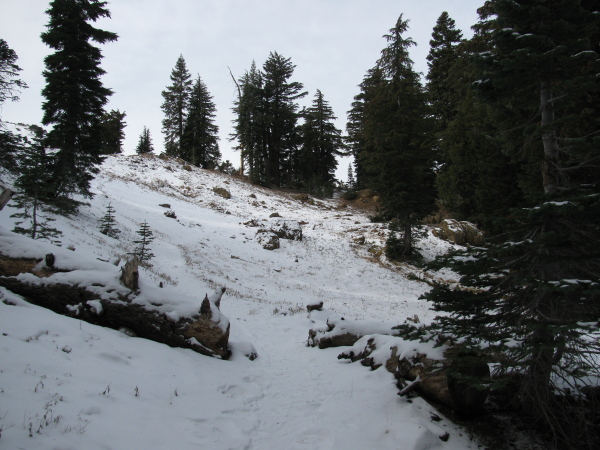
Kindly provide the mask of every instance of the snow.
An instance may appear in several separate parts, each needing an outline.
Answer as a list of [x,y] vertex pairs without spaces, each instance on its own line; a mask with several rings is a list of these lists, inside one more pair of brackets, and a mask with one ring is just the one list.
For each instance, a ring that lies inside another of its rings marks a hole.
[[[196,313],[207,294],[213,308],[217,300],[215,289],[225,286],[218,320],[230,322],[232,358],[227,361],[206,357],[190,350],[174,348],[63,316],[25,302],[18,296],[0,287],[0,447],[5,448],[49,449],[198,448],[223,449],[465,449],[478,447],[463,430],[446,419],[434,424],[429,418],[433,408],[419,398],[410,403],[398,396],[393,375],[384,370],[370,371],[360,365],[338,360],[336,355],[349,347],[320,350],[306,346],[309,329],[325,325],[327,319],[343,316],[350,323],[379,324],[388,328],[416,315],[425,323],[435,315],[418,297],[429,288],[425,283],[405,278],[408,273],[424,276],[418,269],[373,260],[368,248],[382,244],[386,233],[384,224],[372,224],[362,211],[338,208],[335,200],[303,203],[287,195],[253,186],[240,179],[198,169],[184,170],[181,162],[142,157],[110,156],[93,182],[94,199],[71,218],[57,217],[54,226],[63,232],[62,247],[13,235],[10,203],[0,214],[0,252],[14,257],[43,258],[48,252],[56,256],[56,267],[66,270],[44,278],[20,275],[41,284],[51,280],[91,286],[108,299],[113,289],[123,289],[117,280],[127,253],[132,251],[140,224],[146,220],[154,234],[152,267],[140,269],[140,293],[133,301],[166,313],[174,320]],[[257,228],[243,225],[252,219],[265,228],[276,211],[283,219],[302,223],[302,241],[281,239],[281,249],[265,251],[254,238]],[[109,202],[115,210],[119,240],[102,235],[97,229]],[[429,235],[422,243],[427,259],[447,250],[450,246]],[[322,302],[328,311],[306,313],[306,305]],[[225,187],[233,198],[225,199],[212,192],[213,187]],[[352,243],[358,235],[367,238],[364,246]],[[168,209],[176,212],[176,220],[163,215]],[[438,438],[447,431],[451,436],[446,443]],[[11,177],[1,172],[3,184]],[[244,355],[259,354],[253,361]]]

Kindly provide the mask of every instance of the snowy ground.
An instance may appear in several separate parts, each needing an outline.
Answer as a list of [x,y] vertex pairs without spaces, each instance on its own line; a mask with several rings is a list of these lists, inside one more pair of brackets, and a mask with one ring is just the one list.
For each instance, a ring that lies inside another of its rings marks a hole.
[[[431,422],[432,408],[419,398],[410,403],[396,395],[395,378],[383,369],[375,371],[336,358],[343,348],[321,350],[305,346],[309,329],[325,319],[328,313],[307,316],[305,304],[323,301],[327,311],[352,319],[399,323],[416,314],[423,320],[433,317],[425,302],[416,300],[428,285],[406,279],[406,274],[424,275],[407,266],[391,270],[387,264],[374,261],[367,248],[382,241],[385,230],[357,210],[336,209],[337,203],[317,200],[313,205],[219,174],[195,169],[186,171],[181,163],[150,158],[118,156],[108,158],[94,183],[95,199],[74,218],[58,218],[55,226],[63,232],[62,248],[74,248],[72,255],[87,260],[117,261],[133,249],[139,224],[146,219],[156,238],[150,247],[156,256],[151,269],[141,271],[141,289],[162,296],[173,312],[184,314],[200,305],[201,299],[218,285],[228,287],[220,307],[231,323],[232,360],[223,361],[144,340],[68,318],[26,303],[9,292],[0,290],[0,298],[15,306],[0,302],[0,447],[10,449],[121,449],[125,448],[234,449],[462,449],[479,447],[463,431],[446,420]],[[303,241],[282,240],[279,250],[266,251],[253,239],[257,229],[243,224],[252,219],[264,224],[275,211],[285,218],[303,222]],[[110,201],[115,210],[120,236],[118,241],[98,233],[98,224]],[[423,244],[430,257],[448,247],[430,236]],[[5,236],[12,227],[11,207],[0,212],[0,226]],[[251,362],[240,352],[251,342],[260,356]],[[213,186],[229,190],[233,198],[225,199],[213,193]],[[367,245],[355,245],[352,240],[365,235]],[[175,212],[177,220],[163,215],[167,208]],[[447,431],[451,436],[446,443],[438,438]]]

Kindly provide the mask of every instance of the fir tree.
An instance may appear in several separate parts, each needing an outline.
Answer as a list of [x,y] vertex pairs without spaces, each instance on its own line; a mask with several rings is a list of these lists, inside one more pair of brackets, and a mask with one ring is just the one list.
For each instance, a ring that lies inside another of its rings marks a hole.
[[48,190],[52,188],[50,181],[49,160],[44,143],[45,133],[41,127],[31,126],[30,130],[33,134],[33,139],[21,148],[19,155],[18,176],[14,186],[19,190],[13,198],[12,206],[21,210],[10,216],[21,220],[17,221],[13,230],[14,232],[26,235],[32,239],[46,239],[59,244],[58,237],[63,234],[49,223],[55,220],[47,215],[47,207],[42,203],[42,199],[48,197]]
[[352,164],[348,164],[348,173],[347,177],[348,179],[346,185],[347,183],[347,188],[350,190],[354,190],[356,187],[356,181],[354,177],[353,169],[352,168]]
[[311,107],[303,109],[302,115],[304,122],[300,127],[301,143],[298,172],[299,180],[307,185],[309,193],[314,193],[315,190],[332,190],[337,166],[337,156],[345,155],[345,147],[341,135],[341,131],[334,125],[335,115],[320,90],[317,90]]
[[265,159],[266,165],[265,172],[267,185],[277,186],[290,185],[294,178],[294,168],[297,164],[297,147],[298,143],[297,122],[299,117],[297,100],[305,96],[307,92],[302,91],[303,83],[288,81],[292,76],[295,67],[292,63],[290,58],[286,58],[275,52],[271,52],[263,67],[263,93],[265,113],[263,126],[266,134],[266,152]]
[[4,39],[0,39],[0,106],[7,100],[14,101],[20,100],[18,94],[22,88],[23,89],[27,88],[27,84],[18,78],[19,73],[22,69],[16,64],[18,57],[15,51],[10,48]]
[[214,169],[219,163],[221,156],[218,144],[218,126],[214,123],[216,108],[206,86],[198,75],[190,94],[189,107],[182,140],[181,157],[196,166],[202,167],[206,169]]
[[140,239],[133,241],[137,246],[134,251],[133,254],[138,256],[140,262],[147,262],[155,256],[150,250],[149,245],[154,239],[153,233],[146,221],[139,227],[141,228],[136,232],[140,237]]
[[[497,375],[518,375],[519,385],[515,396],[524,412],[545,426],[556,448],[595,448],[597,444],[585,400],[585,388],[600,369],[597,358],[600,347],[596,334],[600,308],[600,296],[596,282],[600,269],[600,174],[590,161],[598,157],[597,133],[600,123],[599,119],[579,121],[577,116],[567,116],[573,105],[595,107],[592,101],[596,93],[599,63],[597,36],[600,17],[586,2],[554,0],[544,2],[493,0],[480,10],[480,30],[492,44],[487,53],[475,53],[481,72],[477,89],[495,110],[507,104],[522,123],[504,134],[519,130],[521,146],[507,146],[504,151],[536,154],[542,166],[542,175],[530,171],[531,184],[537,183],[541,194],[528,208],[514,209],[504,229],[505,234],[489,241],[487,248],[472,249],[468,254],[450,258],[463,276],[461,285],[477,289],[452,288],[440,284],[426,296],[441,314],[430,329],[434,335],[454,337],[466,351],[481,355],[496,366]],[[533,189],[522,183],[530,198],[534,196]]]
[[108,113],[103,114],[101,121],[102,133],[102,148],[101,153],[106,155],[111,154],[119,154],[123,152],[122,145],[125,136],[124,129],[126,126],[124,119],[127,113],[116,110],[112,110]]
[[111,204],[109,203],[106,210],[106,213],[101,220],[99,228],[101,233],[108,236],[117,239],[120,232],[115,226],[116,222],[114,215],[115,211]]
[[165,136],[165,153],[170,156],[177,157],[181,157],[183,134],[188,112],[190,96],[192,88],[191,76],[188,72],[184,58],[180,55],[170,76],[173,85],[167,87],[162,93],[164,100],[161,108],[165,116],[162,122],[163,127],[162,131]]
[[405,257],[411,256],[413,251],[413,226],[435,209],[435,195],[432,151],[428,143],[429,124],[427,118],[426,98],[417,73],[413,69],[408,50],[415,42],[403,36],[409,25],[401,15],[389,34],[384,36],[389,45],[383,49],[376,69],[371,71],[368,86],[371,91],[363,106],[361,129],[364,148],[358,156],[364,166],[370,184],[380,195],[380,214],[386,219],[396,219],[403,228],[404,247],[402,252]]
[[234,107],[235,119],[234,132],[231,136],[231,140],[237,139],[238,144],[237,148],[241,153],[241,159],[247,166],[250,179],[253,183],[266,185],[267,149],[266,112],[264,100],[263,84],[263,75],[257,68],[254,60],[250,70],[236,82],[239,89],[239,95]]
[[[455,85],[448,78],[451,68],[458,58],[459,53],[457,47],[462,39],[462,32],[455,27],[455,21],[449,16],[447,12],[443,12],[438,19],[433,30],[429,53],[427,57],[428,65],[426,92],[431,109],[430,113],[434,121],[433,128],[434,133],[438,133],[446,129],[449,122],[455,115],[457,104],[460,98],[455,89]],[[445,157],[438,152],[437,161],[445,161]],[[439,150],[436,138],[434,145],[435,149]]]
[[153,153],[154,149],[149,129],[145,126],[140,136],[138,144],[135,150],[137,154],[144,154]]
[[42,41],[56,52],[45,58],[46,70],[42,73],[47,81],[42,93],[46,100],[43,104],[44,115],[42,123],[53,127],[47,136],[47,146],[58,150],[53,157],[51,182],[54,186],[54,198],[79,194],[91,199],[90,182],[98,171],[97,167],[101,162],[101,143],[102,129],[100,121],[104,112],[103,108],[112,92],[103,86],[100,78],[106,72],[100,67],[101,51],[90,43],[90,40],[100,44],[117,40],[117,34],[92,27],[89,22],[95,22],[111,15],[106,7],[107,2],[92,0],[54,0],[47,11],[50,19],[46,31],[41,35]]

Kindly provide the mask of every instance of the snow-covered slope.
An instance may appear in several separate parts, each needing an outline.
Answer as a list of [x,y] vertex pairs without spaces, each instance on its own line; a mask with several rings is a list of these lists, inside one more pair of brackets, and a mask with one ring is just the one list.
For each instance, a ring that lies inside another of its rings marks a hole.
[[[417,314],[423,321],[432,317],[425,303],[416,299],[428,286],[404,277],[412,268],[391,269],[385,264],[374,262],[367,245],[355,245],[352,240],[365,235],[367,243],[380,243],[384,237],[383,226],[371,223],[361,211],[339,208],[335,201],[300,202],[292,196],[256,187],[236,178],[192,168],[188,171],[181,162],[136,156],[110,156],[94,182],[95,199],[74,218],[58,217],[55,226],[63,232],[62,247],[74,249],[73,256],[115,262],[133,250],[140,223],[147,221],[154,234],[152,268],[140,270],[141,288],[163,296],[173,313],[185,314],[199,306],[203,296],[221,285],[227,288],[220,307],[231,323],[232,360],[220,361],[186,350],[172,348],[61,316],[27,303],[5,290],[0,295],[0,348],[0,448],[49,449],[196,448],[225,449],[453,449],[478,448],[463,432],[446,420],[435,423],[430,420],[431,407],[419,398],[410,403],[397,396],[393,376],[382,369],[372,372],[360,365],[336,360],[341,349],[320,350],[305,346],[309,329],[328,314],[307,316],[305,304],[323,301],[328,311],[353,319],[398,323]],[[266,225],[273,213],[303,223],[303,241],[281,240],[281,249],[265,251],[254,238],[257,228],[243,224],[252,221]],[[118,240],[99,234],[98,225],[110,202],[121,232]],[[446,250],[445,243],[429,237],[423,244],[427,255]],[[0,227],[12,230],[11,207],[0,212]],[[260,356],[251,362],[242,353],[252,344]],[[233,196],[228,200],[213,192],[214,187],[226,188]],[[451,434],[447,443],[438,438],[447,431]],[[165,216],[167,210],[175,212],[176,219]]]

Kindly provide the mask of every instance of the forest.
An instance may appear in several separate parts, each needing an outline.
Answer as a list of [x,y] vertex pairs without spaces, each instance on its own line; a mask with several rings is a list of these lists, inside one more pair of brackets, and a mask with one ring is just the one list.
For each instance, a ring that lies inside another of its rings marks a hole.
[[[366,70],[348,114],[345,133],[333,124],[336,117],[323,92],[317,90],[310,106],[300,108],[298,100],[308,95],[302,83],[294,80],[294,62],[273,50],[260,68],[255,62],[240,78],[231,74],[236,90],[233,107],[236,130],[231,137],[243,163],[239,169],[221,161],[212,95],[200,76],[193,80],[181,55],[171,73],[171,83],[162,93],[164,150],[156,150],[148,129],[144,129],[136,149],[139,154],[155,152],[203,168],[237,174],[260,186],[330,197],[341,185],[345,199],[352,200],[359,190],[372,189],[380,199],[372,220],[390,224],[385,255],[394,260],[419,264],[418,242],[424,219],[441,210],[450,217],[473,222],[486,234],[485,245],[462,248],[433,262],[431,268],[451,268],[462,276],[458,287],[436,282],[423,297],[439,315],[431,324],[403,324],[397,334],[409,339],[457,343],[461,356],[456,377],[476,389],[498,391],[511,398],[510,406],[535,428],[544,429],[556,448],[597,448],[600,430],[599,391],[600,251],[600,14],[596,0],[488,0],[481,6],[473,37],[466,40],[446,11],[440,15],[431,35],[427,74],[424,79],[415,71],[408,50],[413,46],[408,19],[401,14],[387,34],[378,60]],[[14,231],[36,238],[50,239],[58,233],[44,217],[45,210],[73,214],[93,195],[89,187],[105,155],[121,153],[126,112],[104,110],[112,91],[103,85],[100,45],[118,41],[116,33],[93,27],[94,22],[111,16],[107,2],[92,0],[56,0],[49,3],[47,31],[40,38],[54,52],[45,59],[43,123],[27,125],[28,133],[20,134],[0,119],[0,165],[17,175],[15,198],[22,223]],[[18,55],[0,37],[0,104],[16,100],[26,85],[19,77]],[[337,156],[353,156],[347,184],[336,181]],[[471,369],[483,360],[493,368],[493,382],[484,380]]]

